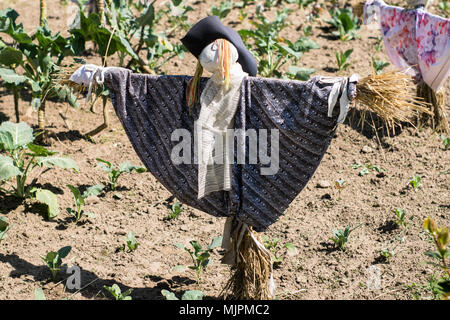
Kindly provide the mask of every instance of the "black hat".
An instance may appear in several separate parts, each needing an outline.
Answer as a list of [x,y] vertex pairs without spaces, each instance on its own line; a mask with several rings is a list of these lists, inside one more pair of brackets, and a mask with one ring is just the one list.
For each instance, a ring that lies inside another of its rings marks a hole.
[[209,44],[218,39],[225,39],[232,43],[236,48],[239,56],[238,61],[242,67],[243,71],[247,72],[250,76],[256,76],[257,70],[257,64],[255,59],[251,53],[246,48],[239,34],[233,29],[223,25],[219,18],[216,16],[208,16],[195,24],[181,40],[184,45],[194,56],[198,58],[204,48]]

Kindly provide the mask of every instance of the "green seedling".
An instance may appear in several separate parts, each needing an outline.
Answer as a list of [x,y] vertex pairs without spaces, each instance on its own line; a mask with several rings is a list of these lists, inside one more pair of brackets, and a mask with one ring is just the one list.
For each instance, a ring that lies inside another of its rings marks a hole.
[[333,31],[332,34],[339,37],[341,41],[345,42],[350,40],[359,38],[358,32],[359,28],[358,22],[358,18],[354,16],[352,10],[347,8],[343,9],[334,9],[328,12],[331,16],[331,20],[325,20],[326,23],[330,24],[333,28],[338,30]]
[[41,256],[41,258],[50,270],[52,274],[52,280],[56,280],[57,273],[59,272],[62,264],[62,259],[63,259],[69,254],[71,250],[71,246],[67,246],[60,249],[56,252],[49,252],[45,257]]
[[228,1],[221,1],[219,6],[211,5],[211,15],[214,15],[220,18],[220,19],[224,19],[231,11],[233,8],[233,4],[231,1],[227,0]]
[[411,185],[412,186],[414,190],[416,190],[420,187],[421,183],[421,179],[420,176],[416,175],[414,175],[412,179],[409,181],[409,185]]
[[345,229],[334,229],[333,231],[334,237],[330,238],[337,246],[340,250],[345,251],[345,246],[348,241],[350,234],[356,229],[361,226],[361,224],[353,228],[349,226],[345,227]]
[[[23,122],[19,123],[3,122],[0,126],[0,151],[5,151],[8,156],[0,155],[0,191],[13,195],[22,200],[31,196],[33,188],[41,175],[56,166],[66,169],[72,169],[77,172],[78,168],[75,162],[71,158],[56,156],[57,152],[48,150],[44,147],[33,144],[34,137],[32,128],[27,124]],[[36,171],[33,179],[30,184],[26,184],[28,176],[35,171]],[[16,181],[15,186],[8,181],[14,177]],[[9,190],[3,187],[5,184],[9,186]],[[47,190],[47,194],[52,193]]]
[[287,243],[283,245],[280,245],[278,237],[272,240],[271,240],[266,237],[265,239],[264,237],[264,245],[272,254],[273,267],[278,268],[284,260],[286,252],[282,253],[282,249],[285,249],[290,252],[296,252],[296,250],[295,246],[291,243]]
[[450,138],[446,137],[443,135],[440,136],[445,149],[447,150],[450,146]]
[[335,185],[338,190],[339,195],[338,200],[341,198],[341,192],[346,186],[346,180],[344,179],[337,179],[339,180],[335,180]]
[[[183,293],[181,300],[202,300],[205,295],[202,291],[198,290],[189,290]],[[167,300],[179,300],[174,293],[164,289],[162,291],[161,289],[161,293],[166,299]]]
[[10,228],[10,226],[6,217],[0,217],[0,243],[5,239]]
[[384,68],[385,68],[390,65],[390,63],[380,60],[378,60],[373,57],[372,58],[372,66],[376,74],[381,74]]
[[127,246],[130,252],[136,251],[140,243],[136,242],[135,235],[136,234],[132,231],[130,231],[127,236],[126,241]]
[[189,253],[193,263],[193,265],[187,267],[196,272],[197,278],[197,283],[201,283],[201,277],[202,273],[211,262],[210,255],[213,249],[220,246],[222,242],[222,238],[223,237],[219,236],[214,238],[208,247],[204,250],[198,242],[194,240],[190,241],[190,243],[194,250],[187,248],[183,245],[178,243],[174,244],[179,248],[182,249]]
[[287,3],[294,3],[298,5],[298,9],[302,10],[309,6],[311,4],[315,2],[315,0],[286,0]]
[[344,52],[340,51],[335,53],[336,58],[338,67],[338,71],[342,71],[347,69],[350,65],[349,60],[351,53],[352,55],[353,49],[349,49]]
[[[365,163],[365,167],[359,172],[359,176],[363,176],[369,174],[370,171],[377,171],[375,172],[380,173],[385,169],[383,169],[376,165],[366,164]],[[362,167],[359,165],[357,166],[353,165],[352,167],[353,167],[354,169]]]
[[389,264],[390,260],[394,254],[395,253],[387,248],[385,248],[380,251],[380,254]]
[[109,182],[108,183],[111,190],[116,190],[117,181],[122,174],[126,173],[131,174],[134,169],[137,173],[141,173],[146,172],[146,168],[138,166],[133,165],[127,162],[121,163],[118,168],[108,161],[97,158],[98,164],[102,169],[104,171],[108,173]]
[[132,300],[132,298],[130,295],[133,290],[131,288],[126,291],[122,293],[121,289],[120,288],[117,284],[114,284],[110,287],[106,286],[102,287],[109,292],[115,299],[116,300]]
[[34,291],[34,300],[46,300],[46,298],[42,288],[36,288]]
[[88,212],[84,212],[83,208],[85,204],[85,200],[90,196],[96,196],[101,193],[104,187],[101,183],[100,185],[95,185],[87,188],[85,192],[81,193],[79,189],[71,185],[67,185],[67,186],[73,195],[75,211],[73,208],[66,208],[67,213],[75,218],[78,223],[83,216],[90,218],[94,218],[96,213]]
[[406,210],[401,209],[399,208],[395,208],[394,211],[397,218],[397,221],[395,221],[396,224],[400,226],[406,227],[406,223],[405,218],[406,214]]
[[178,219],[179,216],[183,211],[184,210],[181,203],[177,202],[174,202],[171,208],[171,212],[169,214],[166,218],[166,220]]
[[424,222],[424,229],[428,231],[432,238],[437,250],[435,251],[429,251],[425,253],[427,256],[439,261],[439,263],[430,262],[430,264],[438,267],[444,272],[444,276],[440,278],[437,284],[439,291],[438,298],[446,299],[450,299],[450,269],[447,260],[450,256],[450,250],[446,247],[450,241],[449,229],[442,227],[438,227],[434,220],[430,218],[426,218]]

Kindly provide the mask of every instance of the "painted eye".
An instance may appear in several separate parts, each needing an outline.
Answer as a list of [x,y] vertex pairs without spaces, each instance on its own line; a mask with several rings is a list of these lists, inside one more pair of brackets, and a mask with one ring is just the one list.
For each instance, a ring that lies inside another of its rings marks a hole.
[[217,51],[218,47],[217,42],[216,41],[212,43],[211,48],[212,51]]

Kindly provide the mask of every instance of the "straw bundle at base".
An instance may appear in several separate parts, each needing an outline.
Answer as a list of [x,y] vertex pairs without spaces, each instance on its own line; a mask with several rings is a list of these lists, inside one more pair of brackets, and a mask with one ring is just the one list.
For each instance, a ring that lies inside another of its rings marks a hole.
[[443,88],[436,92],[423,81],[417,85],[417,96],[423,98],[429,105],[431,115],[427,114],[423,114],[419,119],[419,125],[422,125],[426,123],[431,119],[431,124],[433,129],[439,132],[446,133],[450,133],[450,130],[447,117],[444,109],[445,103],[445,93]]
[[[244,300],[263,300],[274,299],[271,292],[272,270],[272,262],[270,252],[266,249],[262,250],[254,239],[260,237],[249,227],[245,225],[241,227],[246,229],[236,231],[233,242],[236,252],[236,263],[233,269],[233,273],[222,292],[223,299]],[[258,240],[260,244],[263,242]]]
[[406,122],[412,124],[413,117],[423,113],[430,113],[427,107],[429,105],[423,99],[416,96],[412,93],[415,86],[410,76],[402,72],[397,71],[381,74],[375,74],[362,79],[357,83],[357,94],[355,99],[358,105],[377,114],[385,122],[388,127],[392,127],[402,122]]

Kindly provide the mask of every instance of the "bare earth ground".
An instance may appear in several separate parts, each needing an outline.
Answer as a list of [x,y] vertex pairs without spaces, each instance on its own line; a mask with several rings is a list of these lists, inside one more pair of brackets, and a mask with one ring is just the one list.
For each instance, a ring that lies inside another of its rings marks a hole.
[[[285,215],[265,233],[268,238],[279,238],[282,243],[292,242],[298,253],[286,255],[285,260],[275,272],[278,299],[406,299],[431,297],[430,291],[419,286],[427,284],[433,272],[423,252],[434,249],[422,227],[424,218],[431,216],[440,224],[448,226],[450,221],[449,184],[449,152],[444,150],[439,135],[428,129],[405,128],[394,137],[382,136],[383,150],[379,146],[377,138],[371,131],[363,132],[347,123],[338,127],[337,134],[314,177],[287,210]],[[113,114],[111,128],[97,136],[92,144],[80,136],[102,123],[101,115],[88,112],[87,106],[75,111],[61,103],[49,102],[47,118],[50,130],[54,134],[51,147],[76,160],[80,170],[78,174],[58,169],[51,170],[42,177],[40,183],[58,194],[61,213],[55,221],[49,222],[25,206],[8,197],[0,198],[0,214],[7,217],[14,226],[0,246],[0,299],[33,299],[34,288],[42,287],[48,299],[110,299],[102,285],[118,284],[123,290],[133,288],[132,299],[163,299],[160,289],[168,289],[178,294],[190,289],[200,289],[210,298],[217,298],[229,275],[229,268],[219,263],[220,251],[214,251],[212,264],[205,273],[201,285],[196,285],[193,271],[173,271],[174,266],[191,264],[188,254],[174,246],[175,242],[186,244],[195,238],[205,245],[214,237],[222,234],[224,219],[217,219],[187,206],[178,220],[164,221],[169,211],[163,202],[172,195],[149,173],[122,176],[119,180],[121,199],[116,199],[111,191],[88,203],[85,209],[96,213],[96,218],[79,226],[69,220],[64,209],[72,205],[72,196],[65,184],[78,186],[98,184],[107,177],[96,165],[96,158],[103,158],[115,163],[126,161],[141,164],[117,118]],[[334,75],[335,50],[354,48],[351,67],[345,74],[357,72],[363,76],[370,74],[370,58],[373,53],[379,59],[388,60],[383,52],[375,53],[377,31],[363,27],[360,39],[342,44],[339,40],[330,40],[316,22],[312,38],[323,47],[305,54],[298,65],[316,68],[317,74]],[[68,266],[79,265],[82,270],[82,291],[65,290],[64,284],[48,282],[50,274],[39,256],[66,245],[72,246],[72,251],[64,261]],[[0,10],[11,6],[20,13],[20,20],[29,31],[39,23],[39,1],[5,0],[0,3]],[[70,10],[54,1],[49,8],[49,23],[52,28],[66,33]],[[360,225],[351,235],[347,252],[335,251],[330,239],[333,229]],[[196,60],[187,54],[184,61],[172,60],[164,70],[169,74],[193,74]],[[2,122],[14,117],[12,94],[0,87],[0,115]],[[305,20],[305,11],[292,14],[292,25],[281,34],[294,41],[300,35],[297,29]],[[204,16],[213,1],[188,1],[197,9],[188,16],[192,24]],[[135,232],[140,246],[134,253],[128,253],[116,249],[124,244],[126,235],[131,229]],[[384,175],[370,174],[358,177],[359,170],[351,168],[354,163],[377,165],[384,169]],[[398,207],[407,210],[407,228],[392,228],[393,209]],[[407,187],[409,179],[416,174],[422,177],[422,186],[417,192]],[[396,252],[389,263],[380,260],[380,251],[384,247]],[[348,185],[339,194],[334,185],[334,180],[344,178]],[[330,181],[331,187],[323,189],[316,186],[322,180]],[[237,11],[225,18],[225,23],[237,21]],[[379,286],[371,286],[374,274],[381,275]],[[37,125],[37,116],[35,112],[25,121]],[[67,111],[70,129],[59,116]],[[241,24],[232,24],[237,29],[249,26],[248,18]],[[30,101],[21,101],[21,109],[24,114]],[[365,145],[373,150],[367,154],[361,151]],[[254,14],[255,6],[249,6],[249,17]],[[100,58],[88,58],[89,62],[100,63]],[[328,16],[325,9],[321,18]],[[267,16],[274,16],[273,9]],[[115,65],[113,58],[108,65]]]

